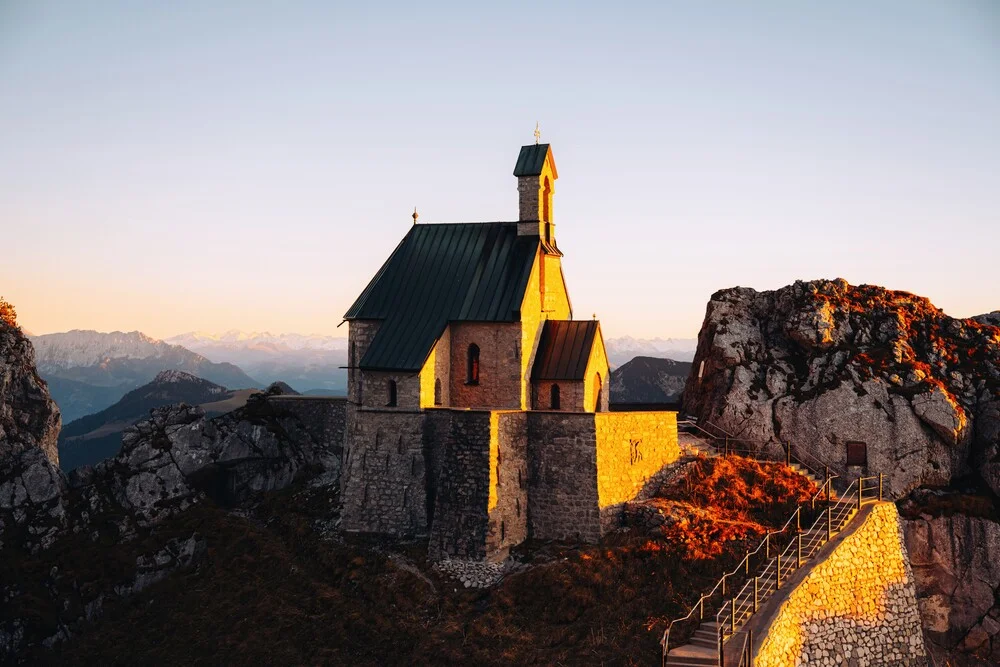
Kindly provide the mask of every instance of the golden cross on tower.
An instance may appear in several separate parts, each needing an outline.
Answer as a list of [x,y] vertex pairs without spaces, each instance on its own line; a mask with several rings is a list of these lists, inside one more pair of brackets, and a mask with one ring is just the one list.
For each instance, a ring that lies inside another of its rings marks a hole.
[[534,131],[535,142],[536,146],[539,142],[541,134],[539,127],[539,124],[536,120],[536,127]]

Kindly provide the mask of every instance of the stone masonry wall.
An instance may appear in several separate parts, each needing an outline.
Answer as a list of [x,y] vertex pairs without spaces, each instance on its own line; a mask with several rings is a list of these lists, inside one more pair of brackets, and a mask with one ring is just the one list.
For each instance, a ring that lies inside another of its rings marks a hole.
[[348,398],[355,404],[361,403],[362,398],[361,393],[360,372],[358,368],[361,360],[366,352],[381,325],[381,321],[371,320],[354,320],[349,323],[348,337],[349,341],[348,364]]
[[652,478],[667,466],[677,461],[680,456],[677,434],[676,412],[622,412],[618,413],[599,413],[595,415],[597,454],[597,490],[602,522],[602,533],[617,526],[624,503],[637,497],[646,487]]
[[489,522],[486,548],[488,559],[498,559],[506,557],[510,547],[520,544],[528,537],[528,512],[527,413],[519,411],[507,412],[492,412],[491,425],[490,455],[491,459],[490,474]]
[[325,444],[329,453],[340,459],[343,447],[346,424],[347,397],[325,397],[280,395],[268,397],[268,403],[279,410],[296,415],[316,442]]
[[442,456],[428,550],[430,558],[439,559],[449,556],[478,559],[486,557],[486,540],[488,529],[488,509],[490,498],[490,461],[491,413],[487,411],[447,411],[449,422],[446,439],[441,450]]
[[380,411],[352,408],[348,410],[347,431],[344,450],[342,480],[342,527],[347,531],[374,532],[403,536],[427,533],[427,485],[423,433],[424,414],[420,412]]
[[[373,408],[381,410],[395,410],[412,411],[421,407],[421,376],[415,373],[411,374],[363,370],[357,370],[356,375],[360,380],[360,387],[361,405],[367,408]],[[397,402],[395,408],[389,407],[389,381],[395,381],[397,386]]]
[[532,412],[528,416],[528,535],[537,539],[574,540],[594,542],[600,538],[600,518],[597,489],[597,459],[594,415],[590,413]]
[[780,667],[803,664],[837,667],[858,667],[866,665],[926,665],[927,661],[913,578],[904,543],[901,522],[894,503],[880,503],[873,506],[861,525],[845,536],[824,559],[812,565],[800,582],[789,581],[794,587],[777,609],[756,646],[754,665],[758,667]]
[[[506,409],[520,409],[521,385],[520,363],[521,353],[521,325],[517,323],[464,323],[451,324],[451,359],[450,406],[459,408]],[[475,343],[480,349],[479,381],[477,385],[466,384],[468,347]]]
[[573,411],[584,411],[584,383],[580,381],[564,381],[541,381],[533,383],[533,398],[532,405],[534,410],[553,410],[551,403],[551,387],[557,384],[560,388],[560,410]]

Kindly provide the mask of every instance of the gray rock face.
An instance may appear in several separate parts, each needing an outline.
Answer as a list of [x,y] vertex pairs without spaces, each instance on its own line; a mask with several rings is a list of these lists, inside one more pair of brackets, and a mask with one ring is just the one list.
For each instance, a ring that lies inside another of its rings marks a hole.
[[0,319],[0,458],[37,448],[44,452],[51,462],[58,464],[57,440],[61,424],[61,418],[57,405],[51,400],[47,387],[36,372],[34,348],[26,336],[17,328]]
[[921,516],[904,522],[905,539],[917,587],[918,602],[929,647],[943,665],[946,659],[953,665],[976,664],[1000,664],[1000,535],[1000,523],[991,519],[955,514],[951,516]]
[[[996,491],[1000,491],[1000,329],[978,321],[952,319],[921,297],[872,286],[851,286],[843,280],[797,283],[769,293],[739,287],[715,293],[708,306],[693,366],[685,388],[684,407],[690,413],[762,447],[779,449],[780,443],[791,442],[793,451],[814,456],[844,476],[885,472],[887,493],[898,499],[917,487],[947,485],[952,479],[976,470]],[[866,443],[867,466],[847,468],[848,442]]]

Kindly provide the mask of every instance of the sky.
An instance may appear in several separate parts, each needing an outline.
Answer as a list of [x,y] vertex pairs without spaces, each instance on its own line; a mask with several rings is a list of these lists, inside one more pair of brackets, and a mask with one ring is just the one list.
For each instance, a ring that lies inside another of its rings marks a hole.
[[1000,308],[1000,5],[992,1],[620,3],[70,2],[0,0],[0,295],[16,305],[22,326],[36,334],[74,329],[139,330],[159,338],[197,329],[346,334],[340,318],[408,229],[416,205],[421,223],[511,220],[518,216],[514,161],[538,122],[559,166],[552,210],[576,318],[599,317],[606,336],[694,337],[712,292],[736,285],[772,290],[799,279],[838,278],[920,293],[951,315],[965,317]]

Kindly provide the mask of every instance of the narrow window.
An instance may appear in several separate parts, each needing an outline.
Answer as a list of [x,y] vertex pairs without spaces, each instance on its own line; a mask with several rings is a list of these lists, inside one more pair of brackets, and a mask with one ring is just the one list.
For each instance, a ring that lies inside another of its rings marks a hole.
[[600,374],[596,373],[594,378],[595,412],[600,412],[602,409],[602,382]]
[[847,466],[867,466],[867,446],[865,442],[846,441],[847,459]]
[[387,407],[397,407],[397,384],[395,380],[389,380],[388,385],[388,400]]
[[440,379],[436,379],[434,387],[434,406],[442,406],[442,387]]
[[501,537],[501,541],[502,543],[505,539],[505,523],[502,519],[501,521],[500,528]]
[[[547,223],[551,222],[551,184],[549,179],[547,176],[544,181],[543,198],[543,222]],[[547,226],[546,229],[546,240],[549,241],[549,231]]]
[[479,384],[480,350],[477,344],[471,344],[468,349],[467,360],[467,384],[474,385]]
[[550,406],[552,410],[561,410],[560,397],[560,387],[556,384],[552,384],[550,391]]

